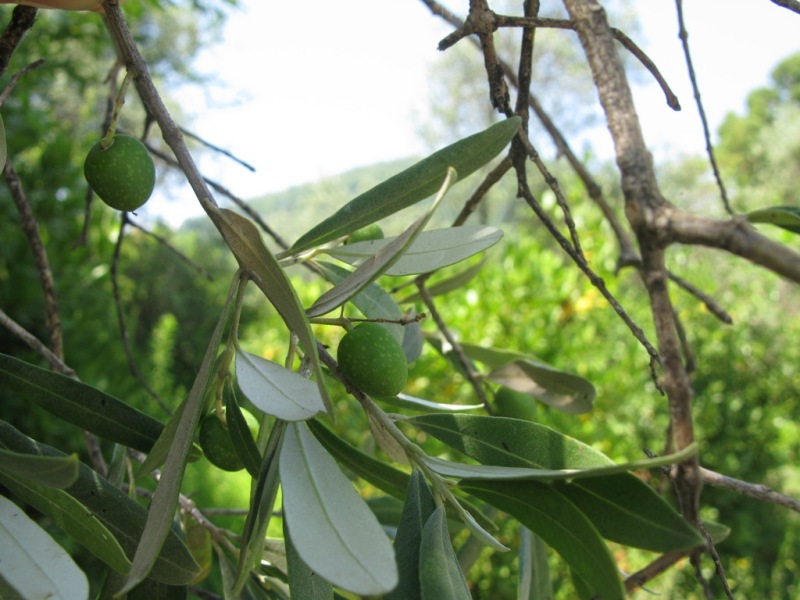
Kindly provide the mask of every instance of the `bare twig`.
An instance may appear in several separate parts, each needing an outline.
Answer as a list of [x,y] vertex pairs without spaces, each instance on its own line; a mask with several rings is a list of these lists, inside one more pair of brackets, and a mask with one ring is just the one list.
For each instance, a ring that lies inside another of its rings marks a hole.
[[0,94],[0,107],[2,107],[19,80],[22,76],[44,64],[44,59],[37,59],[22,69],[14,73],[6,86]]
[[662,555],[640,570],[632,574],[625,579],[625,589],[629,592],[641,587],[646,583],[666,571],[679,561],[688,556],[693,550],[687,550],[683,551],[667,553]]
[[676,284],[687,292],[696,297],[701,301],[711,313],[724,323],[728,324],[732,324],[733,320],[729,313],[722,308],[713,297],[703,292],[698,288],[686,280],[675,274],[670,271],[669,277],[672,282]]
[[0,308],[0,324],[21,340],[45,359],[49,363],[52,370],[71,377],[75,377],[75,372],[72,368],[65,364],[61,358],[55,354],[42,342],[35,336],[10,317],[4,310]]
[[182,126],[179,130],[186,136],[195,140],[214,151],[227,157],[252,172],[256,172],[256,168],[243,160],[237,157],[229,151],[222,148],[214,144],[192,132],[189,131]]
[[55,355],[63,360],[63,345],[61,321],[55,289],[55,285],[46,250],[41,238],[38,225],[23,189],[22,184],[12,164],[11,160],[7,160],[2,172],[21,218],[22,229],[28,240],[39,276],[45,303],[46,324],[49,336],[49,346]]
[[24,36],[34,25],[37,12],[36,8],[26,6],[18,5],[13,10],[11,19],[0,37],[0,75],[4,74],[9,64],[15,50]]
[[775,491],[769,487],[763,484],[755,484],[730,477],[708,469],[701,467],[700,472],[704,482],[710,485],[731,490],[743,495],[755,498],[762,501],[776,504],[800,513],[800,500],[796,499]]
[[126,217],[127,223],[154,239],[160,244],[178,257],[178,258],[201,276],[210,281],[213,281],[213,276],[204,268],[200,265],[196,263],[173,245],[165,238],[151,231],[140,224],[132,220],[129,215]]
[[681,39],[688,72],[702,125],[703,132],[710,164],[722,199],[725,210],[730,214],[734,214],[730,204],[726,189],[717,165],[707,119],[701,97],[699,88],[691,57],[688,41],[688,32],[685,26],[682,0],[676,0],[676,10],[678,18],[679,30],[679,38]]
[[512,165],[510,158],[506,157],[489,172],[464,205],[452,225],[454,227],[461,226],[466,222],[470,215],[474,213],[480,203],[493,186],[497,184],[507,172],[511,169]]

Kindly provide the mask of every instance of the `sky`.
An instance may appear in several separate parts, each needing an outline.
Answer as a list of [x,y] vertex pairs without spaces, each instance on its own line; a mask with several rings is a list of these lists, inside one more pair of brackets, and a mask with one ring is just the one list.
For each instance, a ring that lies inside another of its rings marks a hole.
[[[211,78],[207,86],[182,88],[176,95],[195,133],[256,167],[253,173],[221,155],[208,154],[199,160],[202,172],[245,199],[276,191],[372,163],[423,154],[427,149],[417,130],[430,105],[427,77],[430,65],[442,57],[436,45],[451,29],[417,0],[305,0],[301,2],[242,0],[242,7],[230,14],[222,40],[199,55],[196,68]],[[769,82],[769,72],[783,57],[800,50],[800,17],[765,0],[688,0],[683,3],[693,61],[712,133],[729,111],[743,112],[748,91]],[[641,35],[634,40],[650,54],[678,96],[684,110],[676,113],[666,106],[660,89],[652,82],[633,88],[645,136],[657,158],[682,152],[702,154],[705,146],[678,34],[675,0],[636,0],[634,6],[641,5]],[[157,195],[148,206],[148,212],[174,225],[201,212],[188,188],[171,188],[169,200]],[[606,131],[601,128],[590,136],[601,156],[612,148]],[[444,5],[460,15],[466,13],[468,0],[451,0]]]

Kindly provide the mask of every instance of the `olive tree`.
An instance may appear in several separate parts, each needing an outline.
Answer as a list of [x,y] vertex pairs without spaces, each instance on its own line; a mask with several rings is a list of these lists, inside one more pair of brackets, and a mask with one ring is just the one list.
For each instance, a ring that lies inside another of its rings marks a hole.
[[[198,169],[118,3],[51,1],[32,4],[101,11],[109,45],[126,75],[111,97],[98,153],[110,152],[126,96],[135,94],[169,150],[149,151],[181,171],[235,262],[215,325],[204,332],[207,347],[189,388],[165,421],[116,397],[71,368],[63,349],[47,251],[36,231],[36,217],[25,212],[24,183],[13,176],[13,155],[3,173],[23,216],[20,231],[33,245],[48,306],[45,342],[2,311],[2,324],[38,353],[50,369],[8,354],[0,355],[2,385],[85,434],[90,464],[4,421],[0,422],[3,544],[0,569],[3,596],[102,597],[184,597],[189,591],[201,597],[316,598],[379,596],[390,598],[470,598],[466,546],[477,544],[499,554],[515,549],[520,563],[519,598],[553,597],[546,550],[551,547],[568,567],[577,598],[623,598],[688,556],[696,567],[700,589],[712,593],[699,565],[710,556],[724,589],[731,594],[715,551],[727,528],[701,518],[703,484],[723,485],[798,510],[797,501],[759,485],[705,470],[694,424],[691,353],[684,323],[674,304],[675,293],[693,294],[724,322],[730,318],[704,291],[690,285],[668,266],[667,251],[674,244],[710,247],[751,262],[790,281],[800,282],[800,253],[756,230],[753,221],[798,230],[797,208],[766,206],[735,215],[720,180],[722,218],[685,212],[664,195],[636,114],[621,53],[630,53],[662,84],[669,107],[679,105],[657,68],[626,33],[612,26],[596,0],[564,0],[562,17],[541,16],[539,1],[524,0],[517,15],[498,14],[487,0],[471,0],[463,20],[434,0],[422,3],[454,27],[439,49],[474,43],[483,60],[486,104],[496,113],[496,122],[439,150],[359,195],[288,243],[280,226],[234,197],[238,210],[220,206],[225,187],[210,184]],[[566,414],[590,414],[597,393],[593,384],[564,365],[551,365],[528,353],[481,344],[479,331],[455,331],[438,310],[439,296],[465,285],[484,263],[465,262],[497,244],[503,233],[497,226],[468,223],[475,210],[506,174],[515,182],[516,196],[630,331],[630,341],[641,348],[654,390],[652,401],[667,403],[670,418],[662,452],[619,463],[572,436],[526,418],[519,404],[541,403]],[[576,154],[531,87],[537,30],[548,28],[577,36],[614,144],[621,200],[611,199]],[[649,304],[653,327],[642,328],[614,296],[585,251],[567,196],[527,133],[534,120],[544,128],[610,226],[608,243],[618,247],[617,268],[636,271]],[[204,455],[222,470],[245,470],[251,483],[247,515],[238,532],[218,526],[212,512],[199,509],[181,486],[188,468]],[[425,347],[449,363],[448,376],[468,382],[472,403],[438,402],[404,393],[412,365]],[[240,328],[247,288],[278,314],[285,353],[280,362],[245,350]],[[127,208],[127,187],[142,188],[141,172],[107,158],[86,174],[95,194],[112,206]],[[83,546],[104,564],[101,575],[87,577],[19,506],[29,506],[51,519],[73,544]],[[17,7],[0,43],[5,65],[34,22],[36,8]],[[375,452],[349,444],[340,424],[347,421],[343,406],[357,406],[366,418]],[[623,576],[608,543],[645,550],[652,559],[634,573]],[[428,226],[445,197],[465,192],[460,212],[448,228]],[[377,223],[416,204],[422,212],[397,235],[385,238]],[[301,301],[291,269],[326,282],[326,289],[310,302]],[[498,28],[512,28],[520,38],[517,56],[503,56],[494,41]],[[530,180],[542,177],[560,210],[558,223],[544,207]],[[493,533],[499,514],[512,519],[519,541],[508,546]],[[394,516],[383,514],[353,486],[396,500]],[[633,473],[668,473],[671,490],[657,489]],[[215,572],[222,590],[211,590],[209,572]],[[107,457],[99,439],[114,443]]]

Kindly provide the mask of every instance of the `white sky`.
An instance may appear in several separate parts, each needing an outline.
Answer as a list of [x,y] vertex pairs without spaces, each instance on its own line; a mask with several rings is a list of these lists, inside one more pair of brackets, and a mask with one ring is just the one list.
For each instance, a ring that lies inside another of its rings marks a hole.
[[[427,66],[442,56],[435,46],[450,29],[418,0],[305,0],[301,2],[242,0],[243,8],[229,17],[224,42],[202,54],[197,63],[201,71],[219,78],[203,90],[184,90],[178,98],[187,114],[193,117],[192,130],[257,167],[254,174],[217,155],[201,160],[202,171],[245,199],[379,161],[421,154],[425,150],[416,128],[429,103],[426,80]],[[684,9],[694,63],[712,133],[729,111],[742,112],[747,92],[768,82],[769,72],[785,56],[800,49],[800,17],[765,0],[685,0]],[[676,113],[669,109],[655,83],[636,89],[636,99],[646,138],[658,154],[679,151],[702,153],[704,143],[677,33],[676,0],[641,0],[642,39],[636,39],[660,68],[681,101],[683,111]],[[178,197],[168,202],[157,196],[148,205],[148,213],[161,215],[173,224],[200,211],[190,191],[172,190]],[[448,0],[449,9],[464,14],[468,0]]]

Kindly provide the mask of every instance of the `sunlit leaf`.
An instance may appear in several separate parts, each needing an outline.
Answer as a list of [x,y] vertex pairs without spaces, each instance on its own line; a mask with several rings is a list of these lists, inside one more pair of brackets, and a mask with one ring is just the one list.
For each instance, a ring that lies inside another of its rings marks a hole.
[[373,513],[340,470],[333,459],[315,439],[304,423],[290,423],[287,428],[280,454],[280,476],[283,489],[283,510],[298,554],[310,568],[335,585],[356,594],[371,595],[383,594],[393,589],[399,580],[392,546]]
[[589,519],[566,498],[548,485],[532,481],[504,481],[462,480],[459,485],[464,490],[514,517],[546,541],[548,545],[556,550],[572,569],[581,576],[594,593],[605,600],[623,600],[625,596],[624,588],[618,575],[616,565],[599,533]]
[[370,483],[377,488],[397,498],[404,498],[408,484],[409,475],[381,461],[377,460],[363,453],[349,444],[316,420],[308,421],[308,427],[317,439],[334,458],[359,477]]
[[0,449],[0,471],[5,471],[10,474],[33,483],[55,488],[67,488],[77,479],[79,471],[79,461],[76,453],[65,457],[55,457],[33,456]]
[[436,152],[402,172],[379,184],[351,201],[299,238],[285,255],[295,254],[338,238],[405,208],[436,193],[449,168],[455,169],[462,180],[494,158],[511,140],[519,129],[521,121],[517,116],[493,125],[484,131],[465,138]]
[[91,386],[66,376],[33,365],[4,354],[0,354],[0,385],[17,393],[26,401],[37,405],[58,417],[81,428],[92,432],[104,438],[148,453],[164,427],[162,423],[125,403]]
[[366,259],[345,279],[319,297],[311,307],[307,310],[307,314],[312,317],[323,315],[337,308],[356,295],[398,261],[426,225],[449,189],[457,181],[457,173],[452,169],[448,169],[437,196],[429,209],[400,235],[394,238],[374,254]]
[[385,600],[412,600],[420,598],[421,594],[419,573],[420,569],[420,550],[423,528],[435,509],[435,503],[427,482],[421,472],[415,469],[411,475],[400,521],[395,539],[394,546],[400,579],[397,587],[391,592],[385,596]]
[[[389,321],[399,321],[402,316],[402,312],[392,297],[377,284],[371,283],[350,299],[351,303],[357,307],[365,317],[372,319],[381,319]],[[345,279],[353,272],[338,265],[319,260],[317,265],[332,283],[337,284]],[[406,327],[396,323],[382,323],[398,342],[402,341]]]
[[334,597],[332,585],[309,568],[299,555],[294,547],[286,521],[284,519],[284,535],[288,568],[288,577],[292,600],[332,600]]
[[794,206],[777,206],[758,210],[751,212],[746,215],[747,219],[752,223],[763,223],[772,224],[795,233],[800,233],[800,207]]
[[222,234],[241,267],[249,272],[254,278],[255,283],[277,310],[289,329],[297,336],[300,344],[311,361],[311,367],[324,404],[328,413],[333,414],[324,381],[315,338],[303,306],[292,284],[278,261],[265,245],[255,225],[248,219],[230,210],[222,209],[219,213],[219,226]]
[[20,508],[8,499],[0,495],[0,576],[25,599],[47,598],[55,600],[78,600],[87,599],[89,595],[89,587],[87,578],[64,549],[60,546]]
[[422,530],[420,550],[420,583],[422,600],[440,600],[446,598],[450,600],[471,600],[472,596],[463,573],[461,570],[450,539],[447,527],[444,507],[439,505],[428,519]]
[[440,412],[463,412],[485,408],[483,404],[478,404],[466,405],[439,403],[401,393],[394,397],[381,398],[381,403],[395,406],[407,409],[428,412],[432,410]]
[[236,350],[236,375],[239,386],[248,399],[261,411],[287,421],[296,421],[310,419],[326,410],[318,385],[298,373],[248,352]]
[[[479,225],[455,227],[421,232],[418,236],[397,261],[384,271],[385,275],[398,276],[427,273],[457,263],[483,251],[497,243],[502,238],[503,232],[494,226]],[[396,238],[389,238],[360,242],[328,248],[324,252],[342,261],[352,265],[359,265],[376,253],[382,250]]]

